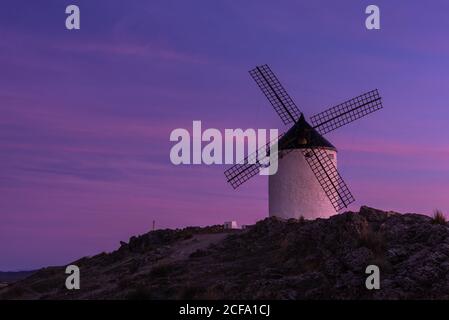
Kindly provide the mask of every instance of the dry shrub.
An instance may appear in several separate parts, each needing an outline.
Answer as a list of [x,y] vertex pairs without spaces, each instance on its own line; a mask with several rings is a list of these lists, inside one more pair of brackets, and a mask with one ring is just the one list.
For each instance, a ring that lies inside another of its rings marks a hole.
[[442,211],[438,209],[435,209],[434,212],[432,223],[437,224],[446,225],[446,218]]
[[379,232],[376,232],[370,229],[367,229],[367,230],[362,233],[361,233],[359,241],[361,246],[363,246],[369,249],[375,253],[376,254],[382,253],[385,249],[386,244],[385,241],[383,233]]

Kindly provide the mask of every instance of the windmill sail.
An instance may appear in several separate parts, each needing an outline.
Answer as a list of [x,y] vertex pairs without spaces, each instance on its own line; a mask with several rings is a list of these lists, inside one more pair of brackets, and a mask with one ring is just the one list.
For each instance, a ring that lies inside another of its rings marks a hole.
[[[227,179],[227,182],[235,189],[248,180],[255,176],[259,173],[261,168],[266,168],[269,164],[260,162],[260,155],[264,155],[271,156],[271,152],[273,152],[274,148],[269,148],[277,141],[280,141],[284,134],[282,134],[275,140],[273,140],[268,143],[249,155],[241,161],[225,171],[224,173]],[[292,149],[288,150],[283,150],[282,154],[284,155]],[[289,141],[287,142],[283,142],[283,146],[287,143],[293,143],[293,141]],[[278,152],[278,148],[276,148],[276,152]]]
[[349,189],[337,170],[325,149],[317,148],[304,148],[306,149],[301,149],[310,167],[317,179],[336,211],[338,211],[346,207],[355,200]]
[[256,162],[255,164],[251,164],[247,162],[243,164],[237,164],[233,166],[229,169],[225,171],[225,175],[228,181],[234,189],[235,189],[248,180],[258,174],[260,170],[258,169],[262,167],[261,162]]
[[365,116],[382,108],[382,102],[377,89],[375,89],[354,98],[336,106],[315,115],[310,118],[313,127],[321,134],[325,134],[347,124]]
[[261,65],[249,71],[250,74],[274,108],[285,125],[295,123],[300,117],[301,113],[289,95],[271,70],[268,65]]

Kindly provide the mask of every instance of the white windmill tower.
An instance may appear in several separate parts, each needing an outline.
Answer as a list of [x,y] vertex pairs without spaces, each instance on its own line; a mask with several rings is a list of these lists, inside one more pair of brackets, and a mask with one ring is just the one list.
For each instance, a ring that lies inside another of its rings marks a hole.
[[[303,217],[307,219],[324,218],[334,214],[354,201],[354,198],[337,170],[337,149],[328,141],[322,135],[382,108],[382,102],[377,89],[363,94],[311,117],[311,126],[304,117],[271,70],[266,64],[250,71],[251,75],[283,121],[285,125],[293,125],[287,132],[279,137],[278,146],[278,170],[276,174],[269,176],[269,215],[287,219]],[[247,159],[257,159],[258,152],[265,152],[265,147],[245,158],[242,164],[238,164],[225,171],[225,176],[234,189],[257,174],[264,165],[257,161],[253,163]]]
[[[304,116],[301,115],[299,120],[295,124],[281,139],[287,139],[292,136],[295,143],[289,145],[288,149],[280,150],[279,155],[278,170],[276,174],[269,176],[269,215],[288,219],[293,218],[299,219],[302,216],[307,219],[313,219],[319,217],[328,217],[336,213],[336,211],[330,200],[309,166],[306,157],[312,156],[312,154],[306,154],[302,151],[313,148],[322,153],[322,155],[328,157],[326,163],[330,161],[335,168],[337,167],[337,151],[335,147],[315,130],[305,121]],[[288,153],[288,156],[282,156]]]

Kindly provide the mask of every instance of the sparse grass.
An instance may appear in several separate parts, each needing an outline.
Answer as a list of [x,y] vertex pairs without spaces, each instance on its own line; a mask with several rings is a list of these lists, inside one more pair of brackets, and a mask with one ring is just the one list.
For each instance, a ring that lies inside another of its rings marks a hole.
[[128,269],[131,274],[135,273],[139,270],[140,264],[138,260],[133,259],[129,265]]
[[391,263],[386,259],[384,255],[381,254],[376,256],[372,259],[370,260],[369,264],[372,264],[378,266],[382,272],[389,273],[390,273],[393,271],[393,267]]
[[447,223],[446,218],[442,211],[438,209],[435,209],[434,212],[432,223],[437,224],[446,225]]
[[361,246],[363,246],[371,250],[376,254],[382,253],[384,250],[386,245],[385,241],[384,236],[381,232],[376,232],[370,229],[365,230],[360,236],[359,242]]
[[2,297],[2,299],[4,298],[8,299],[8,295],[12,297],[22,297],[26,292],[25,288],[24,288],[20,285],[17,284],[13,285],[11,290],[7,293],[6,297]]
[[144,286],[142,285],[139,286],[133,290],[130,291],[126,297],[127,300],[148,300],[152,299],[152,295],[151,291]]
[[132,278],[128,276],[124,276],[118,281],[117,286],[118,289],[124,291],[122,290],[128,289],[132,287]]
[[184,300],[192,300],[199,297],[205,293],[205,288],[202,287],[198,285],[195,285],[191,283],[186,283],[179,292],[179,299]]
[[173,265],[169,264],[159,264],[161,265],[154,266],[152,270],[150,272],[150,276],[153,277],[165,277],[175,269],[175,268]]
[[360,234],[359,244],[371,250],[373,255],[372,259],[371,259],[370,264],[374,264],[383,270],[387,273],[390,273],[392,270],[392,266],[385,256],[385,252],[387,245],[384,233],[380,231],[375,231],[371,229],[367,229]]
[[190,254],[189,257],[192,258],[202,257],[207,255],[210,253],[206,250],[201,249],[197,249],[197,250]]

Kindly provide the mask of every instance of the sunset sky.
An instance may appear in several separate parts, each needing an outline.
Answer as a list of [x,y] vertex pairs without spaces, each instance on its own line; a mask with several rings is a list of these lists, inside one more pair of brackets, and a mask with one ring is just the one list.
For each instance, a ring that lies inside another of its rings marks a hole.
[[[447,38],[449,3],[445,1],[366,1],[168,1],[54,0],[36,1],[2,0],[0,8],[0,270],[22,270],[68,263],[83,256],[116,249],[120,240],[149,231],[154,219],[158,229],[222,223],[226,220],[236,220],[241,224],[252,223],[267,216],[267,177],[257,177],[235,191],[226,183],[223,172],[228,166],[173,166],[169,160],[170,132],[176,128],[191,128],[193,120],[200,120],[207,128],[285,128],[247,72],[256,65],[268,63],[307,117],[369,90],[378,88],[383,98],[384,109],[326,135],[339,151],[339,169],[357,200],[349,209],[356,210],[363,204],[381,209],[430,214],[436,207],[449,214],[449,145],[447,127],[449,116],[449,42]],[[381,31],[367,31],[364,25],[365,7],[373,2],[381,8]],[[65,30],[65,6],[76,3],[81,8],[81,31]]]

